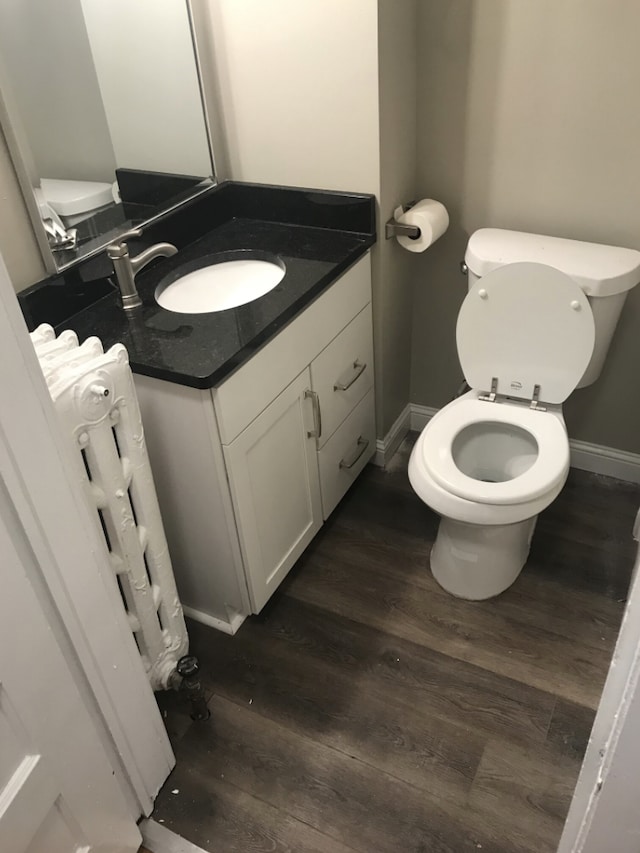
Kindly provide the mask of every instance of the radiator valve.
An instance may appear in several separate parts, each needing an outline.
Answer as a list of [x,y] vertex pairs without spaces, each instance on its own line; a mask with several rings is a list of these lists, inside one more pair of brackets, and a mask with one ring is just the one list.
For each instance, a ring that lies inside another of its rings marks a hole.
[[200,672],[198,658],[193,655],[185,655],[178,660],[176,667],[176,671],[182,680],[179,688],[185,690],[191,703],[191,717],[193,720],[204,721],[210,719],[210,712],[207,706],[199,676]]

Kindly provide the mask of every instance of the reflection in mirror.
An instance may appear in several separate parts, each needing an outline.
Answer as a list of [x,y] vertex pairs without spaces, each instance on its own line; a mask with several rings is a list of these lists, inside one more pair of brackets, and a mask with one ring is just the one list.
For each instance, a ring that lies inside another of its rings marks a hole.
[[98,251],[121,232],[144,223],[212,185],[213,171],[193,42],[188,0],[31,0],[1,0],[0,7],[0,115],[23,190],[34,195],[27,202],[48,268],[52,272]]

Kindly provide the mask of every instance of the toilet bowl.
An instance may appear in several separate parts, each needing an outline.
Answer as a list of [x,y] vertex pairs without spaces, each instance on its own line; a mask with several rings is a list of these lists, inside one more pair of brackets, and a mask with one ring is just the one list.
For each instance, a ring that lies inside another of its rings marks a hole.
[[537,515],[555,499],[565,484],[569,468],[569,443],[562,415],[558,407],[551,411],[536,411],[514,401],[498,404],[489,412],[487,402],[479,399],[479,392],[471,390],[442,409],[425,427],[414,446],[409,465],[410,482],[417,495],[442,517],[430,559],[432,573],[440,585],[453,595],[472,600],[486,599],[501,593],[515,581],[527,558]]
[[520,262],[499,266],[472,285],[459,313],[456,334],[460,363],[471,390],[444,407],[426,426],[415,445],[409,463],[409,479],[417,495],[442,517],[430,559],[433,576],[445,590],[464,599],[481,600],[500,594],[514,582],[527,559],[537,515],[555,499],[565,483],[569,468],[569,441],[560,406],[579,383],[592,357],[595,339],[595,324],[589,301],[582,288],[565,272],[538,262]]

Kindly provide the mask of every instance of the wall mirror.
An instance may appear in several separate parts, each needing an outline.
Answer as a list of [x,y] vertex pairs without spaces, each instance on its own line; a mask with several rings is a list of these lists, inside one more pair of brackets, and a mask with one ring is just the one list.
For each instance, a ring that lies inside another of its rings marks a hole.
[[9,0],[0,1],[0,119],[48,272],[55,273],[101,250],[120,233],[147,222],[210,187],[215,180],[194,37],[193,9],[187,0]]

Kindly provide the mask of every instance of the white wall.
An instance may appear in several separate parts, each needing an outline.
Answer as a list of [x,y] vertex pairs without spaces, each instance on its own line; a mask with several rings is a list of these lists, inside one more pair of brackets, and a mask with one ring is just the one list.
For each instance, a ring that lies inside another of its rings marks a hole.
[[[469,234],[483,226],[513,228],[640,249],[640,109],[636,108],[640,69],[637,34],[640,29],[640,4],[632,0],[541,0],[520,3],[497,0],[421,0],[419,10],[418,150],[420,195],[432,195],[446,203],[451,215],[451,230],[420,259],[415,291],[411,402],[438,407],[449,401],[461,379],[455,344],[455,320],[468,283],[457,271]],[[564,408],[570,435],[575,439],[640,453],[640,396],[635,392],[640,351],[640,287],[631,294],[600,379],[591,387],[574,393]]]
[[366,0],[218,0],[209,4],[231,177],[238,180],[374,193],[379,191],[377,3]]
[[117,166],[203,176],[211,176],[211,166],[185,0],[94,0],[81,0],[101,94],[106,113]]

